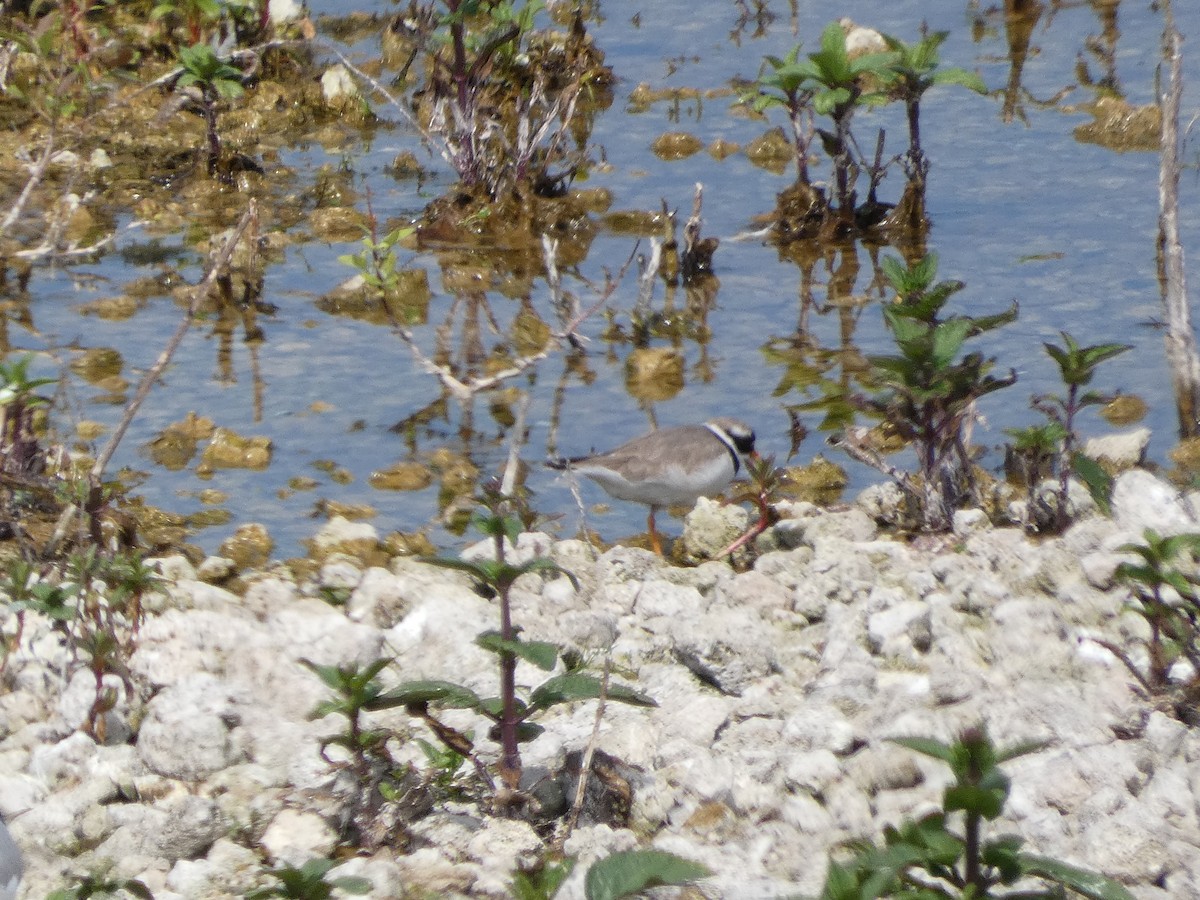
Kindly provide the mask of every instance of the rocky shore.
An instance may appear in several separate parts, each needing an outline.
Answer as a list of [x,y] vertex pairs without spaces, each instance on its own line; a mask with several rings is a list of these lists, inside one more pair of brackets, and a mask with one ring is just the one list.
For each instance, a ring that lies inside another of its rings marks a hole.
[[[1112,876],[1141,900],[1200,897],[1200,730],[1190,729],[1135,689],[1129,672],[1096,638],[1119,645],[1138,660],[1146,623],[1123,609],[1129,592],[1113,582],[1121,547],[1152,527],[1166,533],[1200,530],[1192,502],[1145,471],[1133,470],[1117,479],[1112,516],[1085,515],[1060,537],[1032,539],[1017,529],[992,529],[982,515],[959,514],[955,535],[904,543],[879,531],[868,498],[834,512],[796,503],[748,572],[718,561],[677,568],[644,551],[618,547],[599,555],[583,542],[522,534],[515,553],[548,557],[579,577],[579,586],[555,574],[522,576],[513,591],[514,615],[528,639],[553,641],[599,660],[610,647],[614,678],[656,699],[657,709],[608,704],[600,726],[598,748],[622,762],[633,792],[627,828],[582,821],[564,848],[580,862],[558,897],[580,899],[586,865],[616,850],[652,845],[703,863],[715,874],[700,884],[704,897],[749,899],[816,894],[837,845],[933,809],[948,776],[942,766],[885,740],[899,735],[953,739],[961,728],[983,722],[999,746],[1033,739],[1048,746],[1004,766],[1014,785],[1001,829],[1024,837],[1028,849]],[[96,693],[90,672],[74,668],[51,623],[28,616],[21,645],[8,661],[0,704],[0,810],[26,861],[21,897],[40,898],[90,872],[141,880],[158,899],[239,897],[272,881],[265,869],[333,855],[347,810],[343,779],[320,754],[321,742],[343,728],[337,716],[309,719],[329,690],[301,660],[340,666],[394,657],[380,680],[444,679],[495,692],[495,658],[473,643],[478,632],[497,627],[495,604],[474,591],[467,576],[398,556],[379,566],[372,526],[334,521],[315,540],[323,562],[317,577],[300,581],[282,566],[239,575],[237,590],[204,581],[182,556],[156,561],[169,584],[142,626],[129,666],[137,697],[109,675],[117,699],[102,746],[79,730]],[[408,846],[348,859],[330,874],[365,877],[375,897],[505,897],[514,870],[539,858],[545,841],[528,823],[485,816],[468,802],[447,801],[408,825]],[[554,708],[541,737],[523,747],[526,767],[556,768],[593,735],[595,703]],[[413,737],[432,737],[400,708],[373,717],[372,724],[396,730],[395,756],[427,765]],[[742,513],[701,503],[688,534],[708,516],[736,530]],[[450,715],[490,755],[484,722]],[[546,675],[521,663],[518,684],[534,686]]]

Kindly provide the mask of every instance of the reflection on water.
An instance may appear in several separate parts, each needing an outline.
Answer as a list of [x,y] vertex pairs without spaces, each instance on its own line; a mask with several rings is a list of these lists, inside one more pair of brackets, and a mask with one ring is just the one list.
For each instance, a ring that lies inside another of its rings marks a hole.
[[[755,78],[764,55],[784,56],[799,39],[808,52],[835,13],[914,41],[922,24],[948,32],[941,61],[980,73],[992,93],[986,98],[955,88],[934,88],[922,104],[922,141],[931,162],[927,203],[941,276],[967,283],[954,302],[983,313],[1021,301],[1018,323],[987,336],[985,351],[1021,377],[1017,386],[985,399],[975,437],[999,469],[1004,428],[1035,422],[1028,396],[1057,388],[1057,375],[1041,344],[1067,329],[1086,343],[1129,342],[1137,349],[1102,369],[1098,387],[1140,394],[1149,403],[1154,457],[1163,461],[1175,427],[1160,333],[1149,326],[1159,314],[1154,255],[1158,158],[1076,138],[1076,128],[1101,118],[1092,106],[1102,97],[1137,108],[1151,102],[1161,23],[1144,2],[978,2],[974,0],[847,0],[841,4],[712,3],[699,16],[693,3],[602,2],[590,32],[616,77],[611,108],[596,113],[578,188],[595,189],[594,205],[575,212],[554,258],[561,283],[547,283],[545,249],[426,246],[401,252],[401,266],[424,274],[420,317],[355,315],[329,297],[353,272],[337,256],[360,251],[356,232],[281,220],[267,261],[261,304],[219,307],[189,336],[120,449],[118,463],[151,472],[141,491],[152,503],[185,511],[199,509],[196,493],[217,488],[233,519],[196,537],[210,551],[240,523],[265,522],[283,554],[295,553],[329,509],[371,508],[381,532],[431,527],[435,544],[458,540],[444,525],[461,522],[460,485],[501,469],[523,394],[530,397],[521,451],[535,508],[573,534],[579,520],[566,485],[539,464],[546,455],[612,447],[656,424],[680,424],[727,413],[754,423],[762,452],[789,456],[795,433],[810,432],[795,454],[802,463],[822,452],[849,470],[851,492],[880,477],[822,446],[822,430],[844,426],[852,413],[832,400],[861,384],[867,356],[888,350],[879,304],[888,300],[879,267],[888,247],[797,241],[778,248],[749,235],[795,175],[752,163],[743,148],[783,121],[757,119],[734,105],[732,85]],[[91,265],[35,271],[27,289],[9,282],[0,319],[0,348],[51,350],[50,360],[68,360],[82,347],[115,347],[132,378],[150,366],[181,315],[171,291],[201,270],[191,223],[171,233],[121,231],[116,252]],[[446,167],[403,124],[374,130],[361,145],[345,145],[347,129],[280,152],[297,185],[326,185],[312,202],[395,225],[412,220],[454,183]],[[269,470],[169,471],[138,450],[190,412],[247,436],[268,436],[274,447]],[[670,237],[660,211],[673,211],[680,239],[699,182],[703,186],[702,235],[719,238],[710,276],[691,285],[638,276],[652,270],[650,231]],[[110,391],[73,378],[67,393],[74,416],[114,424],[121,412]],[[433,473],[428,487],[403,492],[372,487],[372,473],[412,461]],[[903,110],[894,105],[861,114],[865,133],[885,129],[888,155],[902,152]],[[642,510],[617,506],[588,520],[610,540],[642,530]],[[650,147],[664,131],[687,131],[706,149],[674,162],[657,158]],[[450,382],[486,379],[517,367],[495,390],[463,397]],[[1192,109],[1200,71],[1194,50],[1186,72]],[[546,359],[523,363],[555,333],[563,339]],[[419,179],[392,164],[407,152],[424,168]],[[902,178],[884,179],[880,200],[896,203]],[[1196,178],[1184,176],[1184,208],[1197,207]],[[1184,241],[1196,248],[1200,216],[1188,216]],[[641,82],[664,98],[629,102]],[[561,309],[578,311],[569,340]],[[1080,423],[1085,435],[1106,428],[1095,418]],[[96,315],[98,300],[129,307]],[[584,486],[587,501],[607,499]]]

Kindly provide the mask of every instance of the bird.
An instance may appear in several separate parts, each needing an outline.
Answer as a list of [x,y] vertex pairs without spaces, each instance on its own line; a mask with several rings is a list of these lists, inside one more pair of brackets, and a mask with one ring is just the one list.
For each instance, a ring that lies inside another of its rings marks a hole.
[[700,424],[678,426],[656,430],[606,452],[571,458],[557,458],[546,461],[549,468],[576,472],[590,478],[614,498],[644,504],[650,508],[647,522],[652,549],[662,556],[661,542],[655,527],[655,514],[659,508],[675,504],[693,504],[699,497],[719,494],[741,471],[743,458],[757,458],[755,433],[749,425],[736,419],[717,417]]
[[19,848],[11,836],[4,822],[0,818],[0,900],[15,900],[20,883],[24,868],[22,856]]

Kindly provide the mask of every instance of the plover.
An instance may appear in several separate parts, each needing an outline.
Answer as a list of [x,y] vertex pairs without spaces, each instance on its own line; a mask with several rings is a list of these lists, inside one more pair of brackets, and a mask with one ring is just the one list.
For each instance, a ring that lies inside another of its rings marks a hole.
[[652,547],[661,555],[661,543],[655,527],[655,514],[659,508],[675,504],[693,504],[698,497],[715,495],[725,488],[740,472],[742,457],[756,457],[754,430],[740,420],[722,417],[712,419],[701,425],[688,425],[657,430],[604,453],[547,461],[551,468],[577,472],[595,481],[613,498],[649,505],[648,526]]

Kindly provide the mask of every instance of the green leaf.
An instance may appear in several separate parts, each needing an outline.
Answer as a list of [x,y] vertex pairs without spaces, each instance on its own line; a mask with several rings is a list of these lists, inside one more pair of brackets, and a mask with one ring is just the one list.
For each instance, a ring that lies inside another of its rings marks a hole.
[[336,690],[340,688],[343,682],[341,674],[336,666],[319,665],[307,659],[303,658],[299,660],[300,664],[314,672],[327,686]]
[[[908,293],[904,288],[909,271],[898,256],[884,256],[881,262],[881,268],[884,275],[895,290],[901,294]],[[923,264],[924,260],[916,265],[919,266]],[[928,255],[925,259],[929,259]]]
[[1000,313],[986,316],[972,317],[973,329],[971,333],[975,335],[1015,321],[1019,314],[1019,304],[1014,300],[1009,308]]
[[[1141,566],[1128,563],[1120,563],[1113,574],[1118,581],[1128,581],[1140,583],[1152,587],[1160,584],[1162,580],[1160,574],[1156,568],[1149,566]],[[1127,546],[1119,549],[1129,549]]]
[[996,764],[1007,762],[1013,759],[1033,753],[1039,752],[1049,746],[1050,740],[1028,739],[1006,747],[995,752],[995,760]]
[[890,742],[949,764],[953,763],[955,757],[951,746],[935,739],[918,737],[901,737],[899,738],[888,738]]
[[708,876],[712,873],[704,866],[664,851],[654,850],[633,850],[615,853],[595,863],[589,868],[585,880],[585,895],[588,900],[619,900],[651,887],[669,885],[684,885]]
[[822,115],[830,115],[840,106],[848,102],[851,96],[850,91],[843,87],[820,91],[814,98],[813,105],[816,112]]
[[240,82],[230,77],[222,77],[213,79],[213,87],[219,95],[227,99],[237,99],[245,94],[245,90],[243,86]]
[[373,883],[368,879],[357,876],[338,876],[331,881],[332,885],[347,893],[359,895],[365,895],[371,892],[373,888]]
[[420,561],[437,567],[466,572],[484,584],[493,584],[492,578],[493,570],[485,565],[486,560],[476,561],[468,561],[453,557],[421,557]]
[[1115,344],[1106,344],[1083,347],[1068,333],[1064,331],[1060,333],[1066,347],[1061,347],[1048,343],[1044,344],[1046,351],[1059,366],[1062,379],[1066,384],[1077,387],[1085,386],[1090,382],[1099,363],[1132,349],[1131,345]]
[[886,83],[890,81],[896,76],[891,67],[896,58],[896,54],[892,52],[878,52],[861,55],[849,61],[850,73],[855,76],[865,74],[869,74]]
[[551,642],[538,641],[504,640],[497,631],[489,631],[481,634],[476,638],[476,644],[484,649],[494,653],[509,653],[546,671],[552,670],[557,662],[559,647]]
[[987,89],[986,85],[977,73],[967,71],[960,68],[952,67],[934,72],[931,78],[932,85],[959,85],[980,94],[987,94]]
[[576,576],[570,571],[563,568],[551,560],[545,558],[537,557],[517,567],[520,574],[537,573],[543,573],[547,572],[565,576],[569,579],[576,590],[580,590],[580,584]]
[[1095,503],[1105,515],[1111,515],[1112,510],[1111,503],[1114,480],[1112,476],[1107,473],[1099,463],[1081,452],[1075,452],[1072,456],[1072,467],[1075,473],[1086,486]]
[[858,891],[858,880],[853,871],[848,867],[831,860],[828,865],[825,883],[820,896],[821,900],[858,900],[862,896]]
[[933,335],[932,361],[934,366],[939,369],[947,366],[952,362],[972,328],[973,324],[970,319],[951,319],[938,325],[935,329]]
[[555,896],[563,883],[573,870],[576,860],[569,857],[557,863],[548,862],[542,868],[532,873],[517,871],[514,875],[510,889],[515,900],[549,900]]
[[[534,690],[530,698],[530,706],[534,709],[544,709],[557,704],[599,698],[602,692],[603,684],[600,678],[582,673],[569,673],[549,679]],[[657,707],[657,703],[647,696],[630,688],[617,684],[610,683],[607,692],[608,700],[646,707]]]
[[1085,348],[1081,351],[1084,365],[1093,368],[1101,362],[1115,357],[1133,349],[1132,345],[1112,343],[1108,344],[1096,345]]
[[1165,539],[1160,539],[1163,555],[1169,559],[1174,559],[1185,551],[1193,555],[1200,553],[1200,534],[1190,533],[1185,533],[1172,536]]
[[[516,724],[516,735],[518,743],[529,743],[542,735],[545,731],[544,726],[529,722],[523,721]],[[500,726],[496,725],[493,730],[498,732]]]
[[947,788],[944,794],[943,807],[948,811],[959,810],[970,813],[977,813],[990,821],[999,816],[1003,809],[1005,795],[1002,791],[965,784],[959,784]]
[[1134,896],[1120,884],[1104,876],[1049,858],[1031,854],[1018,854],[1019,861],[1026,874],[1041,877],[1055,882],[1083,895],[1091,900],[1135,900]]
[[419,680],[402,684],[381,694],[363,706],[368,710],[382,710],[417,703],[428,703],[447,708],[459,708],[478,709],[482,701],[472,690],[450,682],[435,680]]
[[[495,696],[480,700],[479,710],[498,722],[503,715],[504,705],[502,698]],[[514,709],[516,714],[520,719],[528,716],[526,704],[520,697],[514,697]]]
[[1013,449],[1018,452],[1033,452],[1051,454],[1057,452],[1068,433],[1066,429],[1060,422],[1051,421],[1041,425],[1016,428],[1005,429],[1005,433],[1014,438]]

